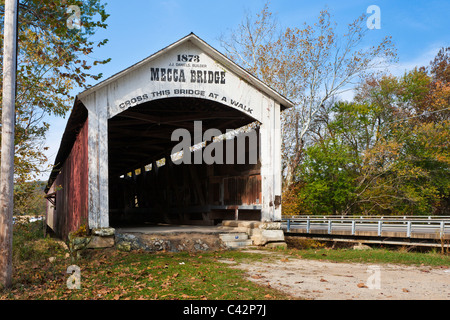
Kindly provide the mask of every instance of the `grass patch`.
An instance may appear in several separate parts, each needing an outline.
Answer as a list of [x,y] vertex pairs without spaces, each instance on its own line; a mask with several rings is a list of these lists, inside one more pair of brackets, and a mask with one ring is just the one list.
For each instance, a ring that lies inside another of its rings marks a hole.
[[414,250],[410,247],[387,247],[378,245],[372,245],[370,250],[353,250],[353,244],[349,243],[339,243],[325,242],[306,238],[296,237],[285,237],[290,249],[289,254],[305,259],[326,260],[336,262],[374,263],[387,263],[410,265],[445,266],[450,267],[450,255],[442,252],[441,248],[430,248],[425,251]]
[[395,264],[413,265],[444,266],[450,266],[450,256],[441,254],[436,249],[426,253],[416,252],[410,252],[400,249],[375,248],[370,250],[360,251],[349,249],[338,249],[323,248],[319,249],[298,249],[290,250],[290,254],[297,257],[305,259],[326,260],[336,262],[372,263],[382,263],[386,264],[390,263]]

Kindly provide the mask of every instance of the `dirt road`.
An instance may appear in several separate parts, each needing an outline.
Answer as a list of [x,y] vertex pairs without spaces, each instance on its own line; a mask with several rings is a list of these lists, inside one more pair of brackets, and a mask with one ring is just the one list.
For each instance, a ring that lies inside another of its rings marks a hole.
[[274,262],[256,262],[249,264],[237,263],[234,267],[245,270],[249,280],[281,290],[297,298],[319,300],[450,300],[450,268],[434,268],[426,266],[404,266],[388,264],[380,264],[336,263],[324,261],[308,260],[286,257],[282,257]]

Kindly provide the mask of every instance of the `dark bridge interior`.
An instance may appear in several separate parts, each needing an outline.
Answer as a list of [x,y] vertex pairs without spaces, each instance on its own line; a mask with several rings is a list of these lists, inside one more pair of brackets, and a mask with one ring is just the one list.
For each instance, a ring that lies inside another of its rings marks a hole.
[[[109,120],[109,182],[110,222],[113,227],[126,223],[157,222],[213,225],[225,219],[260,219],[261,187],[259,152],[259,141],[246,140],[246,159],[250,159],[249,152],[258,153],[257,163],[235,164],[173,164],[171,156],[172,150],[180,141],[171,141],[173,131],[179,128],[187,129],[194,140],[194,121],[202,121],[202,133],[211,128],[219,129],[223,134],[229,129],[236,129],[254,123],[254,119],[242,112],[210,100],[194,98],[168,98],[150,102],[128,109]],[[234,157],[237,153],[237,143],[235,138],[222,143],[224,158],[226,158],[226,144],[234,143]],[[203,152],[201,147],[195,152]]]

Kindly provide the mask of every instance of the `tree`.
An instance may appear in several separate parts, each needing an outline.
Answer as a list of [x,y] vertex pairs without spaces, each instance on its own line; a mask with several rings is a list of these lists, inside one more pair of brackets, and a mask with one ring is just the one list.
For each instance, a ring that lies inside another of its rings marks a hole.
[[[388,75],[380,77],[370,77],[358,86],[355,98],[350,102],[336,102],[316,122],[316,126],[311,134],[312,144],[306,148],[304,158],[298,170],[296,186],[300,185],[296,199],[302,206],[302,214],[380,214],[384,215],[425,214],[448,214],[450,194],[450,155],[449,150],[450,132],[449,127],[450,103],[447,84],[441,75],[447,73],[442,62],[442,50],[438,55],[440,68],[434,68],[436,60],[428,67],[416,68],[399,77]],[[296,198],[292,194],[290,199]]]
[[[19,3],[17,30],[17,38],[18,48],[17,53],[16,92],[15,119],[11,127],[15,127],[14,137],[15,152],[11,154],[11,159],[14,155],[14,177],[11,175],[10,186],[15,179],[15,190],[27,190],[19,187],[25,184],[46,160],[43,151],[42,138],[50,125],[42,122],[44,115],[52,115],[64,116],[69,109],[71,99],[70,90],[76,86],[86,87],[88,78],[99,79],[101,75],[90,73],[91,66],[100,63],[106,63],[110,60],[101,61],[94,59],[92,63],[87,62],[88,55],[92,52],[95,44],[90,38],[98,28],[106,28],[105,21],[107,17],[103,4],[98,0],[73,1],[71,8],[80,9],[81,15],[76,17],[82,27],[74,29],[66,21],[72,21],[66,0],[23,0]],[[1,283],[9,287],[11,283],[12,207],[9,206],[8,214],[2,213],[0,217],[0,254]],[[0,0],[1,45],[4,46],[5,1]],[[3,70],[4,58],[2,54],[0,70]],[[99,41],[98,46],[104,45],[107,40]],[[3,153],[5,159],[10,157]]]
[[412,69],[400,78],[386,77],[369,85],[365,84],[363,90],[355,97],[358,101],[372,104],[383,109],[385,114],[383,130],[379,130],[377,143],[365,153],[365,169],[364,176],[371,177],[370,182],[359,196],[359,201],[397,213],[406,214],[440,214],[446,210],[442,204],[447,201],[450,193],[449,156],[449,120],[450,92],[434,72],[434,68],[422,68]]
[[[401,77],[384,76],[379,79],[368,78],[360,87],[353,103],[342,102],[335,104],[321,136],[306,152],[307,156],[299,176],[306,186],[301,192],[307,205],[321,208],[335,200],[337,195],[342,202],[335,203],[327,211],[336,213],[335,206],[341,203],[340,214],[356,213],[373,214],[444,214],[448,208],[448,202],[450,191],[449,117],[448,107],[441,105],[443,93],[436,89],[434,75],[426,72],[426,68],[415,68]],[[341,189],[335,187],[322,190],[323,195],[316,192],[317,187],[332,186],[334,181],[346,181],[347,184],[340,183]],[[324,144],[331,140],[333,145]],[[336,145],[341,148],[336,152]]]
[[327,9],[321,11],[315,25],[306,25],[301,29],[296,27],[288,28],[280,28],[269,9],[269,3],[266,3],[262,11],[254,17],[248,15],[236,30],[232,31],[228,37],[222,36],[221,41],[227,55],[255,75],[294,102],[296,106],[283,114],[283,164],[286,176],[285,189],[293,182],[296,172],[304,154],[305,145],[309,139],[309,133],[319,113],[325,105],[350,88],[360,78],[396,60],[396,53],[390,37],[386,37],[378,44],[365,49],[361,44],[368,31],[365,14],[348,25],[347,32],[341,36],[336,34],[336,25]]
[[301,181],[305,184],[301,192],[300,198],[309,214],[345,214],[349,204],[353,199],[355,188],[356,190],[355,177],[357,172],[355,169],[358,165],[359,158],[354,156],[350,147],[338,139],[329,138],[306,149],[304,160],[301,165],[300,174]]
[[[92,73],[91,69],[95,65],[107,63],[110,59],[100,60],[88,56],[93,52],[95,46],[103,46],[108,40],[96,41],[90,40],[96,31],[107,26],[105,22],[108,16],[105,10],[105,5],[99,0],[68,1],[64,0],[20,0],[19,5],[18,30],[18,60],[17,83],[16,123],[15,143],[16,147],[15,160],[15,179],[17,183],[33,179],[47,160],[44,153],[45,149],[44,138],[50,124],[43,122],[45,115],[64,116],[70,108],[72,101],[71,90],[76,87],[86,88],[89,79],[97,80],[103,75]],[[70,4],[77,6],[80,10],[81,29],[69,28],[67,22],[73,13],[68,9]],[[4,10],[4,1],[0,1],[0,22],[3,29]],[[3,43],[3,30],[2,31],[1,43]]]

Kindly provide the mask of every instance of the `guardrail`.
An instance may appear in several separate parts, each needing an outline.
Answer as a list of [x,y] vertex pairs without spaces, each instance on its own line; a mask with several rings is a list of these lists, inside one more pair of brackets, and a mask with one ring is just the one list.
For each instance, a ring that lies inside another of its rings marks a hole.
[[359,215],[355,216],[333,215],[295,215],[291,216],[283,216],[281,220],[294,219],[316,218],[321,219],[349,219],[353,220],[358,219],[365,219],[374,220],[372,219],[381,220],[450,220],[450,216],[392,216],[379,216]]
[[384,231],[404,232],[409,239],[414,232],[427,233],[438,233],[439,237],[450,234],[450,216],[429,216],[419,217],[415,216],[389,217],[360,216],[356,217],[328,216],[305,216],[301,217],[297,216],[291,218],[286,218],[282,220],[286,226],[286,232],[291,232],[292,227],[306,229],[306,233],[310,234],[313,229],[320,230],[326,230],[328,234],[333,234],[333,231],[349,230],[351,235],[356,235],[357,231],[376,231],[376,234],[381,237]]

